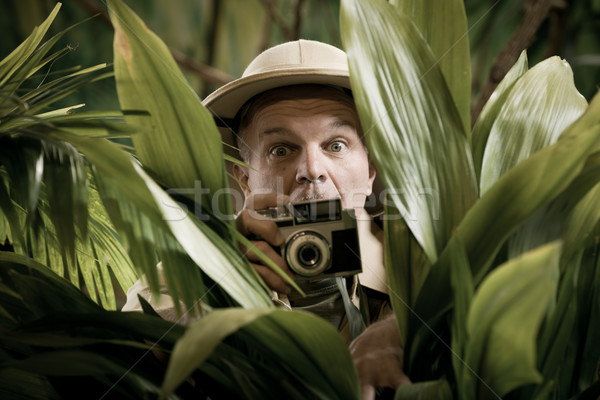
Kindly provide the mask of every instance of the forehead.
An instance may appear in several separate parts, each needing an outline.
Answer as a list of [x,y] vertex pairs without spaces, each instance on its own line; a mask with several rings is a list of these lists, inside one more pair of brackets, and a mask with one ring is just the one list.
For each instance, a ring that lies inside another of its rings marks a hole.
[[[273,89],[265,92],[253,99],[247,108],[242,112],[241,119],[241,130],[251,124],[257,116],[261,115],[263,110],[278,106],[296,104],[302,107],[306,105],[305,113],[310,115],[311,110],[310,106],[314,104],[329,105],[320,110],[332,112],[334,114],[345,114],[352,115],[355,123],[358,124],[358,118],[352,97],[345,91],[339,88],[321,85],[297,85]],[[315,111],[319,111],[318,107]]]

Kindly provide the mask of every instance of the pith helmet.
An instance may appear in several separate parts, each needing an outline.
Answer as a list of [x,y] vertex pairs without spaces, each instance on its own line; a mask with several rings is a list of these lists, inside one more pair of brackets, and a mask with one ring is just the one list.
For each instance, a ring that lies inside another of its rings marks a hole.
[[285,86],[301,84],[320,84],[337,86],[350,89],[349,73],[346,54],[341,50],[331,45],[316,41],[302,39],[281,44],[266,50],[257,56],[248,66],[241,77],[221,87],[208,96],[203,103],[215,116],[219,124],[218,119],[228,120],[233,119],[241,107],[254,96],[270,89]]

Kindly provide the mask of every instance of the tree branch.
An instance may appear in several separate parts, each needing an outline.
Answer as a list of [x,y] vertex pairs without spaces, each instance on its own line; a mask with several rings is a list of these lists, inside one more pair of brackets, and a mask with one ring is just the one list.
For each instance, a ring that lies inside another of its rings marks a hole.
[[286,22],[277,11],[274,5],[272,0],[261,0],[261,1],[266,12],[269,20],[273,21],[280,29],[282,32],[284,37],[288,40],[293,40],[293,32]]
[[471,120],[474,125],[483,107],[499,83],[514,64],[522,51],[531,45],[540,26],[548,14],[552,5],[552,0],[529,0],[524,3],[524,14],[522,22],[513,35],[509,42],[496,58],[490,71],[487,81],[483,87],[478,100],[475,106],[472,110]]

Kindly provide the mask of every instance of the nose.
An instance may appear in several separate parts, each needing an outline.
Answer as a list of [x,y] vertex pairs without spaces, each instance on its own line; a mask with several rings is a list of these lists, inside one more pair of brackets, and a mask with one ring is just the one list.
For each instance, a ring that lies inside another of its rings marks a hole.
[[327,178],[327,172],[325,166],[325,157],[320,150],[320,148],[313,147],[305,148],[303,152],[303,157],[300,161],[297,171],[296,179],[298,183],[324,182]]

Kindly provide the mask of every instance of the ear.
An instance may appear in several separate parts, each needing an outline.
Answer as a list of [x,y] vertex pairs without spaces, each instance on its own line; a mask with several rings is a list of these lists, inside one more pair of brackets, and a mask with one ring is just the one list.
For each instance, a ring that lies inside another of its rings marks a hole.
[[372,161],[369,156],[369,173],[368,190],[369,194],[368,195],[372,194],[373,188],[373,184],[377,173],[374,165]]
[[248,185],[249,177],[249,173],[248,168],[234,163],[233,168],[233,174],[237,180],[246,198],[250,195],[251,191]]

